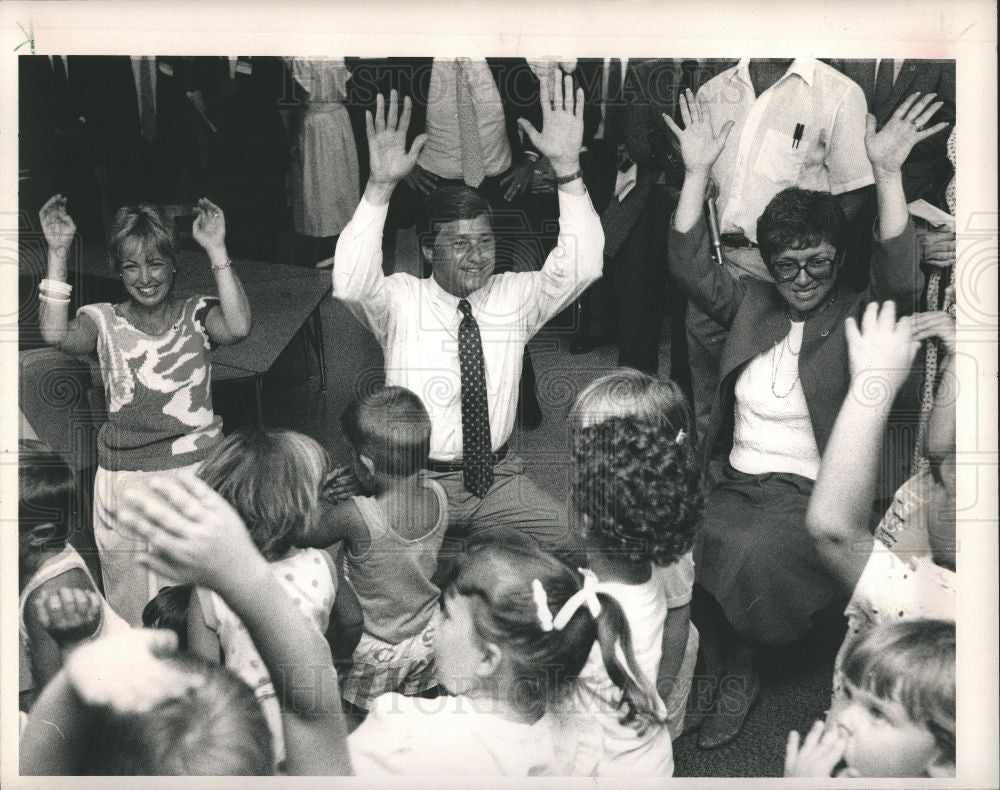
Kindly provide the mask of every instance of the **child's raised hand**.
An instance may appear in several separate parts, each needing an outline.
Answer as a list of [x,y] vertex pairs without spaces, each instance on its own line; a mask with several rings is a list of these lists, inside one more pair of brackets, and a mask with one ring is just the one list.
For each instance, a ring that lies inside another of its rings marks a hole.
[[183,670],[162,659],[176,653],[178,645],[177,635],[168,630],[130,629],[125,631],[81,645],[67,659],[65,669],[72,684],[82,700],[91,706],[107,706],[121,713],[140,713],[148,711],[165,701],[181,697],[204,684],[203,676]]
[[874,302],[867,305],[860,325],[852,318],[846,319],[845,328],[852,381],[853,396],[859,397],[876,405],[889,406],[908,375],[920,344],[912,333],[912,318],[905,317],[896,322],[895,304],[888,300],[880,306]]
[[99,597],[95,591],[68,587],[62,587],[37,597],[35,604],[36,614],[39,623],[60,647],[64,648],[92,637],[100,629],[102,618],[102,611]]
[[838,727],[825,728],[823,720],[816,720],[800,747],[800,734],[794,730],[789,733],[786,749],[784,777],[831,777],[837,765],[843,758],[848,740]]
[[143,487],[136,486],[123,491],[116,515],[119,523],[147,543],[147,551],[138,555],[136,560],[151,570],[182,583],[199,584],[220,592],[228,584],[238,584],[253,564],[265,562],[252,540],[241,517],[229,503],[204,482],[191,475],[178,475],[173,477],[151,480]]
[[76,227],[74,222],[66,210],[67,199],[58,194],[51,197],[42,207],[39,212],[39,216],[44,236],[50,248],[55,251],[65,252],[74,238]]
[[198,200],[197,213],[192,226],[192,234],[195,240],[209,253],[214,249],[225,250],[225,218],[222,209],[206,198],[202,198]]

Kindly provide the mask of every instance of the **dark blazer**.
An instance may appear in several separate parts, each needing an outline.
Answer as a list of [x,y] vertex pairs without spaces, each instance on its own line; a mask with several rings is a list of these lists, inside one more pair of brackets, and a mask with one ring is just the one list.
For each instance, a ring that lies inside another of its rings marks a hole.
[[[788,335],[787,305],[773,285],[750,278],[736,279],[711,259],[706,225],[702,219],[691,231],[682,235],[671,226],[668,253],[670,271],[694,303],[729,331],[720,362],[719,380],[708,430],[700,445],[705,465],[714,455],[727,455],[732,446],[736,381],[745,364]],[[849,316],[859,318],[868,302],[895,301],[899,316],[915,311],[924,283],[918,265],[917,241],[911,224],[897,238],[875,244],[872,257],[870,285],[861,294],[852,292],[841,283],[838,297],[826,310],[806,322],[799,359],[799,371],[819,452],[823,454],[837,415],[848,392],[850,379],[844,322]],[[902,471],[893,469],[891,473],[896,480]],[[893,463],[903,460],[894,456]]]
[[[888,98],[879,105],[873,100],[876,75],[876,60],[833,60],[830,64],[859,84],[864,92],[869,110],[876,118],[879,129],[887,122],[896,108],[912,93],[937,93],[936,99],[945,103],[934,117],[931,124],[941,121],[954,125],[956,118],[956,82],[954,61],[934,60],[905,60]],[[904,190],[908,201],[923,198],[947,211],[944,199],[944,190],[954,172],[945,150],[950,128],[931,136],[914,147],[903,167]]]
[[[219,131],[209,138],[214,144],[209,153],[210,169],[231,183],[283,182],[290,160],[290,143],[279,111],[283,101],[294,107],[293,81],[288,77],[283,61],[276,57],[241,57],[235,76],[231,78],[228,57],[206,57],[196,59],[197,82],[202,91],[208,116]],[[250,65],[250,74],[244,73],[243,65]]]
[[[392,87],[399,91],[400,101],[406,96],[410,97],[412,105],[411,119],[407,134],[408,146],[418,134],[425,132],[433,58],[410,58],[395,57],[380,59],[363,59],[357,63],[351,79],[352,102],[363,105],[373,112],[379,92],[387,98]],[[504,113],[507,136],[514,159],[525,150],[533,150],[528,138],[522,144],[517,120],[522,117],[530,121],[537,129],[541,129],[541,108],[539,100],[539,81],[524,58],[486,58],[497,87]]]
[[68,83],[65,90],[59,88],[48,56],[21,56],[18,60],[19,74],[19,167],[29,171],[31,191],[37,196],[30,201],[31,222],[40,205],[34,204],[59,191],[71,199],[70,212],[79,215],[82,206],[73,204],[82,197],[76,187],[84,165],[89,163],[87,155],[86,97],[89,89],[86,57],[68,56]]
[[[143,143],[136,87],[130,59],[126,56],[82,57],[89,72],[89,83],[87,124],[93,156],[98,163],[114,167],[131,168],[150,153]],[[157,166],[167,172],[190,165],[195,151],[195,113],[186,95],[193,86],[190,60],[178,57],[157,57],[156,103],[157,111],[157,139],[151,153],[157,158]]]
[[683,179],[683,164],[673,136],[662,117],[663,113],[678,119],[677,105],[680,90],[686,82],[693,90],[732,64],[731,60],[713,59],[696,64],[686,76],[682,68],[684,62],[677,59],[655,59],[651,60],[630,60],[624,90],[624,105],[621,120],[621,134],[630,158],[638,165],[636,185],[624,201],[611,200],[602,216],[606,236],[605,249],[607,255],[615,255],[640,216],[661,173],[665,174],[669,185],[679,190]]
[[584,90],[584,122],[583,145],[585,150],[581,154],[581,166],[586,187],[596,210],[600,213],[604,210],[613,193],[617,171],[617,150],[622,137],[623,102],[609,103],[606,109],[603,139],[598,141],[595,136],[601,122],[601,111],[603,67],[603,58],[579,58],[572,74],[575,86]]

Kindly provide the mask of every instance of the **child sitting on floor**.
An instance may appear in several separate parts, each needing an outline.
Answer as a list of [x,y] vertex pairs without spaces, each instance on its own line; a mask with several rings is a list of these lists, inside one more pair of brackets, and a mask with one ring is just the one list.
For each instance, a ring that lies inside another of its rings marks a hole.
[[681,733],[698,650],[698,635],[689,618],[694,572],[691,549],[703,505],[700,474],[695,460],[689,408],[678,386],[626,368],[595,380],[580,395],[571,413],[574,441],[573,503],[583,525],[590,569],[600,581],[602,589],[617,599],[627,616],[636,658],[646,679],[656,682],[664,697],[655,699],[662,726],[651,726],[644,734],[620,725],[611,696],[614,689],[601,664],[599,654],[594,650],[581,676],[577,701],[605,714],[598,717],[606,731],[600,775],[671,775],[672,767],[671,739]]
[[843,661],[844,703],[836,713],[831,711],[826,727],[818,720],[800,747],[798,732],[790,733],[787,747],[785,776],[792,777],[953,777],[955,773],[955,623],[924,618],[880,624],[852,646]]
[[50,637],[39,618],[38,604],[47,592],[59,588],[91,592],[98,595],[101,610],[90,636],[109,633],[128,627],[99,594],[97,585],[81,556],[67,541],[73,516],[75,487],[72,472],[59,455],[39,441],[22,441],[19,447],[19,622],[21,710],[28,710],[35,692],[41,689],[58,670],[63,660],[59,645]]
[[[200,468],[197,475],[220,494],[235,508],[246,524],[255,545],[270,563],[271,570],[304,616],[321,635],[327,631],[338,590],[336,570],[332,556],[321,550],[296,548],[296,544],[313,525],[319,514],[319,491],[330,464],[325,450],[311,438],[293,431],[262,429],[236,432],[224,440]],[[191,598],[188,620],[188,650],[210,661],[222,662],[255,690],[273,732],[276,763],[280,764],[284,754],[280,713],[270,675],[241,621],[217,594],[200,588]]]
[[[371,714],[349,739],[344,739],[332,662],[307,649],[316,643],[315,633],[299,617],[283,626],[291,631],[286,641],[274,625],[259,643],[269,665],[289,668],[275,677],[282,703],[310,728],[312,749],[299,736],[301,728],[288,729],[289,761],[308,760],[297,772],[339,774],[354,770],[358,775],[443,776],[517,776],[586,774],[592,766],[582,766],[575,752],[600,735],[590,716],[580,716],[579,726],[567,730],[552,713],[585,663],[596,640],[601,646],[607,673],[621,690],[620,711],[626,722],[650,720],[655,690],[641,686],[625,615],[617,601],[584,576],[537,549],[491,543],[475,547],[456,561],[434,614],[437,681],[451,694],[432,700],[387,694],[377,699]],[[120,522],[144,540],[168,530],[168,539],[156,542],[140,561],[177,579],[212,586],[240,613],[254,637],[284,613],[280,600],[285,598],[239,523],[238,514],[198,480],[166,479],[151,481],[145,491],[126,492]],[[65,748],[46,732],[49,748]],[[286,683],[293,676],[303,682]],[[304,665],[313,671],[297,672]]]
[[326,547],[343,540],[346,544],[347,576],[360,601],[364,616],[364,633],[355,649],[350,670],[341,679],[345,709],[362,718],[378,695],[396,691],[409,696],[424,693],[435,687],[431,619],[440,591],[431,580],[448,521],[446,493],[438,483],[420,474],[428,459],[431,425],[427,412],[417,395],[402,387],[387,387],[346,407],[341,424],[352,451],[355,475],[368,496],[356,496],[327,510],[317,527],[307,533],[305,545]]

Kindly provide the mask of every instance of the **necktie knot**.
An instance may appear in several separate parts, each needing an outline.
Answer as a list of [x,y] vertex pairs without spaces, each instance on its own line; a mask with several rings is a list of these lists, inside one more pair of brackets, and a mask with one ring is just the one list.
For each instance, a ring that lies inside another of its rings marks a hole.
[[461,299],[458,304],[458,309],[463,315],[463,316],[471,318],[472,316],[472,309],[470,303],[465,299]]

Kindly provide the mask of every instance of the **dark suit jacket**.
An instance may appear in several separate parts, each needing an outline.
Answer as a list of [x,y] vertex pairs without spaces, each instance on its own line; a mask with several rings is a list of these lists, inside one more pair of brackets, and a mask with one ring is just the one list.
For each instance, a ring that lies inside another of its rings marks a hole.
[[85,95],[88,88],[86,59],[76,56],[68,56],[68,84],[65,92],[58,90],[49,56],[22,56],[18,59],[19,75],[19,143],[20,167],[31,171],[31,176],[43,191],[62,191],[66,188],[58,184],[60,171],[66,167],[66,158],[71,152],[83,155],[86,145],[86,119]]
[[206,57],[196,59],[197,83],[202,91],[208,116],[218,129],[217,133],[210,135],[209,166],[216,176],[231,184],[276,183],[283,182],[290,160],[290,144],[280,113],[281,102],[286,101],[290,107],[295,103],[293,84],[281,59],[276,57],[241,57],[240,64],[249,64],[250,75],[238,67],[234,78],[230,78],[229,61],[227,57]]
[[[357,64],[351,80],[352,101],[374,111],[377,96],[380,92],[388,100],[390,90],[394,88],[399,92],[400,100],[409,95],[412,103],[412,113],[407,135],[408,146],[418,134],[425,132],[433,58],[387,58],[361,60]],[[497,87],[504,113],[508,140],[514,160],[525,150],[533,149],[528,138],[522,144],[517,120],[522,117],[530,121],[537,129],[541,129],[541,111],[538,79],[524,58],[486,58]]]
[[[876,75],[876,60],[832,60],[832,65],[860,85],[865,94],[869,110],[876,118],[879,129],[887,122],[896,108],[912,93],[937,93],[936,100],[945,101],[930,123],[944,121],[954,125],[956,118],[955,98],[956,94],[954,61],[934,60],[905,60],[888,99],[877,106],[873,100]],[[953,169],[947,157],[946,146],[950,127],[926,139],[914,147],[903,168],[904,189],[908,201],[923,198],[947,211],[943,190],[953,174]]]
[[[126,56],[82,57],[89,72],[89,82],[87,125],[92,152],[97,162],[115,168],[133,170],[142,166],[142,162],[149,152],[142,139],[137,94],[130,58]],[[186,95],[193,85],[190,60],[178,57],[157,57],[156,105],[157,109],[157,138],[152,150],[158,170],[167,174],[190,166],[195,153],[195,113]]]
[[584,124],[583,145],[586,150],[581,156],[584,181],[595,208],[599,213],[603,212],[612,196],[618,171],[617,152],[623,133],[624,100],[609,102],[606,108],[603,139],[598,141],[595,136],[601,122],[602,81],[603,77],[603,58],[579,58],[573,73],[574,85],[584,90]]
[[[661,116],[665,113],[676,120],[679,92],[683,84],[682,61],[676,59],[630,60],[624,91],[624,105],[621,125],[623,139],[630,157],[638,166],[636,185],[623,202],[611,200],[602,216],[605,233],[605,253],[613,256],[619,249],[643,211],[659,175],[665,172],[669,186],[679,189],[683,178],[683,164],[674,143],[674,137]],[[706,60],[688,74],[688,82],[693,90],[732,64],[732,60]]]
[[[727,456],[732,445],[736,381],[745,364],[784,338],[788,332],[787,305],[773,285],[750,278],[737,279],[712,261],[706,224],[702,220],[689,232],[681,235],[671,225],[668,252],[670,271],[693,303],[729,331],[720,364],[719,380],[708,430],[700,446],[705,464],[715,455]],[[895,300],[899,316],[912,313],[917,307],[924,281],[916,262],[916,236],[910,224],[900,236],[875,246],[872,259],[870,285],[860,294],[851,291],[841,284],[838,298],[825,311],[806,322],[799,359],[799,371],[819,452],[823,454],[850,383],[844,321],[851,316],[859,319],[869,301]],[[906,478],[906,470],[902,468],[885,469],[893,480],[892,491]],[[909,459],[897,451],[886,457],[898,467]],[[912,430],[912,420],[901,428],[906,431]]]

